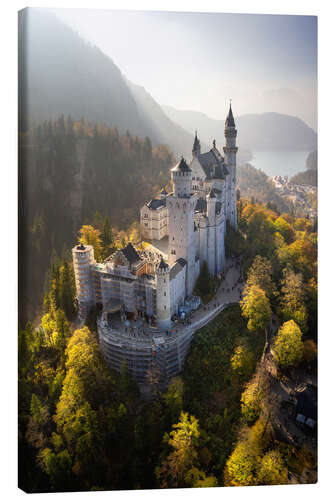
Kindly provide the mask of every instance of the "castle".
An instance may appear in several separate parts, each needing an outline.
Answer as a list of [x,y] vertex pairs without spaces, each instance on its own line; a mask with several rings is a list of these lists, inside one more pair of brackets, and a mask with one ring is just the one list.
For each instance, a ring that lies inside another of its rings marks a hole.
[[[112,366],[119,369],[120,358],[125,357],[130,367],[135,365],[133,357],[140,349],[136,346],[128,347],[125,341],[127,326],[121,335],[113,336],[107,322],[118,314],[117,334],[125,324],[130,328],[131,321],[141,320],[161,333],[170,331],[172,327],[172,318],[179,313],[179,308],[191,297],[202,263],[206,261],[211,275],[218,275],[225,267],[225,237],[227,220],[235,229],[237,225],[236,192],[236,140],[237,134],[231,104],[224,128],[225,141],[224,158],[217,148],[215,140],[210,151],[203,153],[196,132],[192,152],[192,160],[188,165],[183,157],[171,170],[173,192],[168,194],[163,188],[159,195],[143,206],[140,212],[141,239],[152,241],[149,250],[137,250],[129,243],[125,248],[116,251],[102,263],[95,262],[93,246],[79,244],[72,249],[79,312],[83,317],[92,305],[100,304],[103,312],[100,327],[100,339],[104,353]],[[149,354],[141,354],[148,363],[140,366],[137,373],[133,373],[139,381],[149,364]],[[187,348],[184,343],[184,352],[180,355],[179,350],[174,372],[179,371]],[[167,251],[163,254],[154,243],[167,239]],[[125,342],[127,349],[122,348]]]

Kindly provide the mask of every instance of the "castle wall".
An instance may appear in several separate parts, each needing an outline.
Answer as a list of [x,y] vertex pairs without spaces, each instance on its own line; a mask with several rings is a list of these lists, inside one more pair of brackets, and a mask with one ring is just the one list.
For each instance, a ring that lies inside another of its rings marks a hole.
[[186,266],[184,266],[176,275],[173,279],[170,280],[170,297],[171,311],[171,315],[178,313],[178,306],[183,305],[186,294]]
[[203,217],[202,216],[200,221],[199,228],[199,244],[200,242],[199,251],[199,256],[201,265],[205,260],[208,264],[208,253],[207,255],[208,250],[207,233],[208,235],[207,223],[207,219]]
[[207,231],[207,254],[208,258],[207,262],[209,271],[210,274],[214,276],[216,271],[216,230],[215,226],[208,226]]
[[156,273],[156,313],[158,326],[162,329],[169,329],[171,325],[171,305],[170,282],[170,269],[168,265],[165,270],[158,269]]
[[206,175],[197,157],[194,157],[191,163],[190,162],[190,167],[192,171],[192,190],[198,193],[199,198],[204,198],[206,193],[205,192],[205,183]]
[[194,269],[195,265],[196,245],[196,237],[194,234],[194,210],[197,200],[197,196],[193,194],[188,197],[179,197],[171,195],[167,197],[167,205],[169,213],[169,239],[168,262],[171,267],[177,259],[182,258],[187,261],[186,294],[189,295],[192,293],[195,282],[195,273]]
[[161,207],[155,210],[149,209],[146,205],[141,208],[140,213],[140,222],[141,238],[149,240],[159,240],[168,235],[168,211],[166,207]]
[[218,224],[216,227],[216,235],[217,245],[216,247],[217,251],[216,260],[217,266],[217,270],[216,268],[217,273],[221,272],[225,265],[225,244],[224,240],[225,236],[224,221],[224,217],[225,216],[221,215],[218,220]]

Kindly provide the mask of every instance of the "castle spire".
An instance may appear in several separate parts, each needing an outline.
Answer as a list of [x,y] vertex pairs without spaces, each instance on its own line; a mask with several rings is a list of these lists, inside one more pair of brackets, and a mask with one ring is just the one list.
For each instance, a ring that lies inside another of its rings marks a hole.
[[226,128],[231,127],[235,127],[235,123],[232,110],[231,104],[231,100],[230,98],[230,103],[229,112],[226,119],[225,124],[225,126]]
[[192,150],[193,157],[195,156],[199,156],[201,152],[201,147],[200,142],[197,136],[197,129],[195,132],[195,137]]

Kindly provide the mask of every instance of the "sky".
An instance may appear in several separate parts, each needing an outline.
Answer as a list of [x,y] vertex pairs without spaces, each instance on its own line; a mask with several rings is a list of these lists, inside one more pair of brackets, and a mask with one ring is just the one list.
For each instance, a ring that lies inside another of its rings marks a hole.
[[312,16],[200,13],[182,13],[77,9],[55,9],[55,13],[60,19],[68,24],[85,39],[98,47],[109,56],[129,80],[144,87],[159,104],[171,106],[178,109],[200,111],[213,118],[223,119],[230,99],[232,99],[234,114],[238,116],[249,113],[259,113],[273,111],[297,116],[305,121],[308,125],[317,130],[317,18]]

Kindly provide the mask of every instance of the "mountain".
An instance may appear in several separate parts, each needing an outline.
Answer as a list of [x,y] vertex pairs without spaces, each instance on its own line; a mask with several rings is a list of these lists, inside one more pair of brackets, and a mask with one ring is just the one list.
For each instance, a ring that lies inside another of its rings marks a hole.
[[[317,144],[317,134],[299,118],[272,112],[260,114],[248,114],[235,117],[236,124],[238,131],[238,137],[237,142],[241,150],[264,151],[293,151],[312,150],[316,148]],[[198,134],[199,138],[210,143],[213,137],[221,141],[221,133],[224,128],[224,120],[215,120],[200,112],[178,110],[169,106],[162,106],[168,117],[189,131],[193,129],[193,123],[195,123],[198,130]]]
[[[175,154],[190,157],[192,149],[194,136],[194,130],[188,132],[183,128],[170,119],[160,106],[145,89],[144,87],[137,85],[127,80],[128,87],[137,105],[137,108],[141,117],[149,128],[151,129],[150,135],[154,135],[160,143],[166,142],[170,144]],[[203,148],[209,148],[204,143]]]
[[50,12],[28,8],[19,12],[19,97],[20,131],[24,131],[34,123],[45,120],[54,119],[62,114],[69,115],[75,120],[79,120],[83,117],[88,122],[104,123],[109,126],[116,127],[121,134],[128,130],[134,135],[141,137],[149,136],[154,145],[161,143],[169,145],[176,155],[185,154],[191,150],[194,137],[172,121],[144,89],[128,82],[113,61],[98,48],[88,43]]

